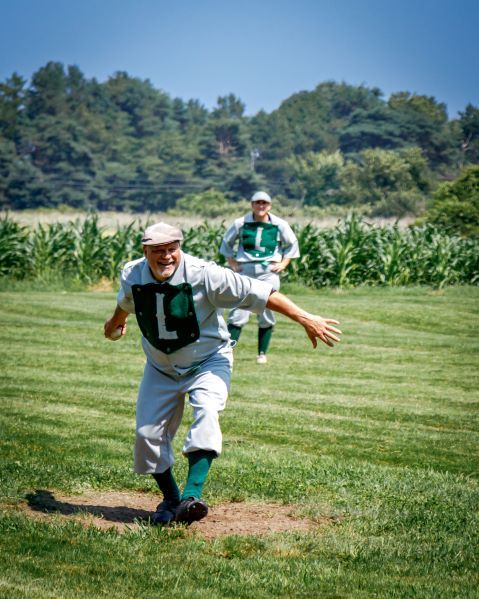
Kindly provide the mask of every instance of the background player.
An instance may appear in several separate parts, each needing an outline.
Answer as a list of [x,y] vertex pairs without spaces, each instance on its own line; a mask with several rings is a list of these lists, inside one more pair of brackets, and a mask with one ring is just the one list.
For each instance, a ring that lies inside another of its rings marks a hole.
[[[270,283],[277,292],[280,287],[280,273],[288,266],[291,260],[300,256],[297,238],[288,223],[271,213],[272,200],[266,192],[258,191],[251,198],[252,212],[235,220],[225,234],[219,251],[226,257],[231,270]],[[257,363],[264,364],[268,361],[266,356],[275,322],[273,310],[267,309],[257,315],[258,325],[258,348]],[[242,328],[249,320],[250,312],[242,308],[238,308],[231,311],[228,318],[228,328],[233,339],[238,341]]]

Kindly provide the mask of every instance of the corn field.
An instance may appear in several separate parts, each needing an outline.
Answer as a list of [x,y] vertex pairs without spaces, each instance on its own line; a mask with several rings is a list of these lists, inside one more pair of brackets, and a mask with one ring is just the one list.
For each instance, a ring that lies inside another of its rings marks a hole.
[[[319,229],[311,225],[294,227],[300,243],[301,258],[292,261],[285,276],[288,281],[301,283],[316,288],[327,286],[342,287],[362,285],[427,285],[439,288],[446,285],[479,283],[479,238],[466,239],[448,234],[430,225],[401,230],[395,226],[379,227],[365,224],[359,217],[352,215],[332,229]],[[146,224],[138,222],[119,227],[112,235],[99,226],[97,217],[93,215],[83,221],[77,220],[68,223],[41,225],[32,230],[20,225],[7,216],[0,220],[0,277],[21,280],[73,279],[86,284],[92,284],[104,278],[116,281],[124,263],[141,256],[141,236]],[[213,225],[204,224],[184,230],[183,250],[192,254],[224,264],[224,259],[218,252],[225,226]]]

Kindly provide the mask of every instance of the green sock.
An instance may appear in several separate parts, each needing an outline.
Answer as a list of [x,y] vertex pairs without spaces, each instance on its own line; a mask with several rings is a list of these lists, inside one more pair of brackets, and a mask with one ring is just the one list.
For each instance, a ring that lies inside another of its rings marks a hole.
[[160,489],[163,494],[164,499],[175,502],[178,502],[180,498],[180,492],[170,467],[165,472],[161,473],[153,473],[152,475],[158,485]]
[[187,454],[189,465],[188,475],[186,484],[182,494],[182,500],[191,497],[200,498],[202,493],[203,487],[209,471],[212,461],[217,455],[215,451],[202,450],[198,450]]
[[234,341],[238,341],[240,337],[242,329],[242,327],[239,327],[235,325],[229,324],[228,326],[228,330],[231,336],[231,337]]
[[266,354],[269,346],[273,331],[273,327],[266,328],[258,328],[258,354],[262,353]]

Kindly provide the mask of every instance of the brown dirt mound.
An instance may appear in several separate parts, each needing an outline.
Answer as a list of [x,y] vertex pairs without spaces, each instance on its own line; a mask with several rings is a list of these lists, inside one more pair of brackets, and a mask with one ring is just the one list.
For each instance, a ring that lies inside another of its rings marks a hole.
[[[29,516],[45,521],[53,517],[71,518],[87,526],[94,526],[100,529],[114,528],[121,532],[130,529],[137,529],[147,523],[159,500],[152,494],[129,492],[98,492],[90,491],[80,496],[56,496],[50,491],[40,490],[27,495],[27,502],[21,507]],[[207,539],[228,535],[262,535],[273,532],[296,531],[308,532],[328,523],[331,519],[325,518],[318,522],[293,515],[293,507],[288,505],[243,502],[223,504],[210,507],[207,518],[189,526],[188,530],[196,533]]]

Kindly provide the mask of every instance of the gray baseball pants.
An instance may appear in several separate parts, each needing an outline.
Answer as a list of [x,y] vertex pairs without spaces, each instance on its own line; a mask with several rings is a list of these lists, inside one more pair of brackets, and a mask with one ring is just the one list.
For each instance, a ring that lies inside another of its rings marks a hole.
[[229,391],[233,360],[231,350],[228,349],[209,358],[194,371],[184,375],[162,373],[147,362],[145,368],[138,395],[136,417],[136,436],[134,470],[138,474],[162,473],[174,464],[174,456],[172,443],[182,419],[186,394],[193,411],[193,422],[187,434],[182,451],[186,454],[200,449],[214,451],[219,455],[222,449],[222,435],[219,424],[219,413],[224,409]]

